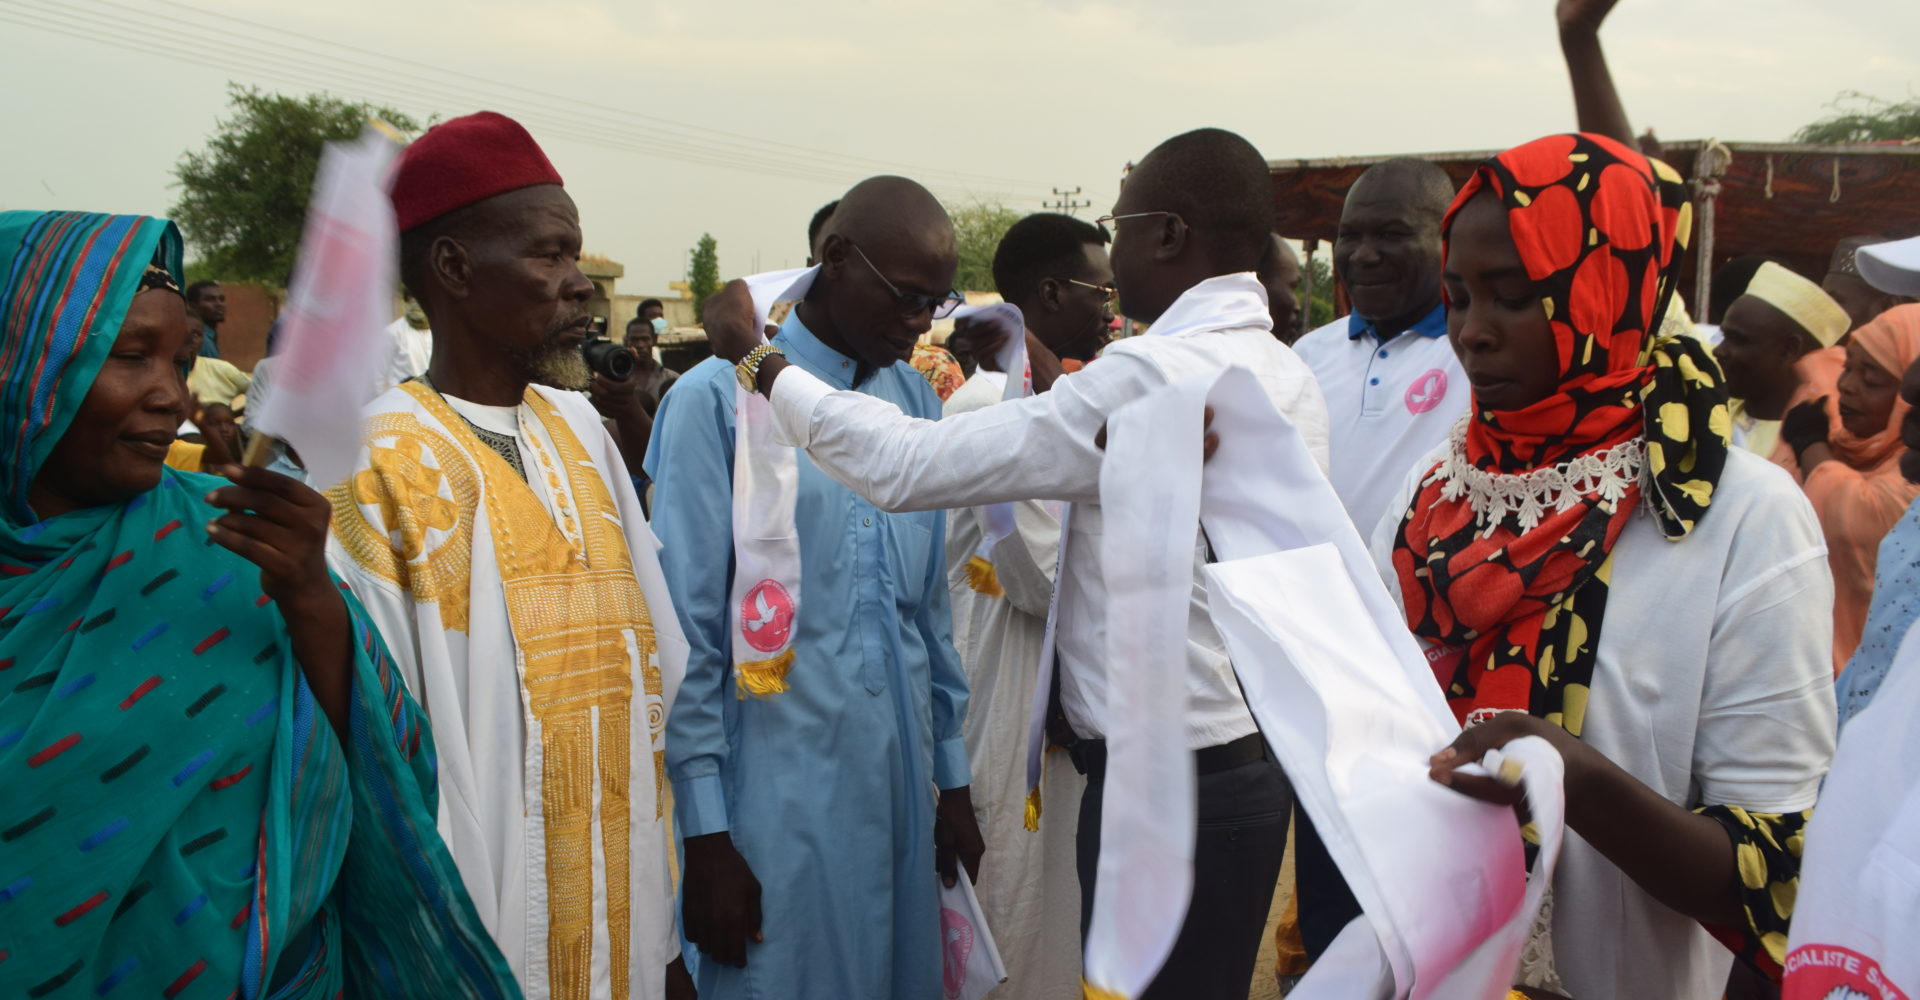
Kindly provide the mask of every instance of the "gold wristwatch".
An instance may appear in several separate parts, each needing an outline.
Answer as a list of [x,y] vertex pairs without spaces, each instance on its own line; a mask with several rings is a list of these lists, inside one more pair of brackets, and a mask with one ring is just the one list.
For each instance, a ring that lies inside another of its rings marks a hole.
[[780,349],[769,343],[753,348],[736,366],[736,373],[739,383],[745,391],[752,393],[758,391],[757,378],[760,367],[765,358],[771,355],[785,355]]

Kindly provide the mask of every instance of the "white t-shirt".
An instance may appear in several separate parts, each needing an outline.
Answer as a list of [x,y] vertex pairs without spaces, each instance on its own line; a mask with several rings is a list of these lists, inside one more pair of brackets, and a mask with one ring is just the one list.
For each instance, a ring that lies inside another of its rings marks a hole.
[[[1351,338],[1349,333],[1358,316],[1341,318],[1302,337],[1293,347],[1314,372],[1327,403],[1330,428],[1330,481],[1364,539],[1389,511],[1390,500],[1415,462],[1446,440],[1450,428],[1467,408],[1471,392],[1446,333],[1445,308],[1440,305],[1414,326],[1383,343],[1370,331]],[[1397,517],[1404,509],[1390,511]]]
[[432,358],[432,337],[430,329],[414,329],[403,315],[387,326],[386,332],[390,339],[389,353],[376,385],[377,395],[396,385],[426,372]]
[[[1582,740],[1640,781],[1684,808],[1723,803],[1770,814],[1810,808],[1834,752],[1837,721],[1831,671],[1832,587],[1821,529],[1805,496],[1785,472],[1757,455],[1731,451],[1709,510],[1692,533],[1678,543],[1664,538],[1649,514],[1638,512],[1617,541]],[[1556,969],[1574,997],[1717,1000],[1724,989],[1732,955],[1696,922],[1660,904],[1569,829],[1555,878],[1552,936]],[[1397,526],[1382,523],[1371,540],[1376,563],[1396,600],[1400,593],[1391,558]],[[1394,503],[1410,506],[1420,473],[1410,473]]]

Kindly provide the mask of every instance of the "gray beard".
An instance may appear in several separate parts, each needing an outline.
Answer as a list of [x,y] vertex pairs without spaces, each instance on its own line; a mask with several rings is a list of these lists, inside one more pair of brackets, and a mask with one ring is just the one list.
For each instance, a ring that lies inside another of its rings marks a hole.
[[532,358],[532,368],[533,381],[556,388],[573,391],[585,391],[591,386],[593,374],[580,350],[556,345],[543,350]]

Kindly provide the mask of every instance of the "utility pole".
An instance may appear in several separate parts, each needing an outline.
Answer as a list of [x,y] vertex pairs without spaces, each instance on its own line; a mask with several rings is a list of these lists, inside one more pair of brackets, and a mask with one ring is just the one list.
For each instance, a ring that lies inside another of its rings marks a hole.
[[1076,216],[1079,209],[1090,207],[1091,201],[1077,198],[1081,193],[1081,188],[1077,186],[1070,191],[1057,187],[1052,189],[1052,193],[1056,197],[1055,201],[1048,202],[1043,200],[1043,207],[1052,210]]

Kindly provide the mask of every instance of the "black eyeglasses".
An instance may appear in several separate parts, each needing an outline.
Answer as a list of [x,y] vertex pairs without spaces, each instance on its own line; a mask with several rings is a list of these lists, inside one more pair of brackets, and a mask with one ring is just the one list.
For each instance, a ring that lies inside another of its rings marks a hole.
[[909,317],[916,316],[922,312],[931,312],[931,319],[945,319],[966,301],[959,291],[950,291],[942,295],[903,292],[887,279],[856,244],[847,243],[894,297],[902,315]]
[[1095,224],[1104,238],[1110,241],[1112,237],[1112,232],[1109,228],[1109,224],[1116,223],[1121,220],[1155,216],[1170,216],[1180,222],[1182,226],[1187,225],[1185,221],[1178,213],[1164,210],[1101,216],[1095,220]]
[[1053,278],[1052,280],[1082,287],[1093,290],[1100,294],[1102,304],[1112,304],[1117,294],[1117,288],[1112,284],[1095,284],[1071,278]]

